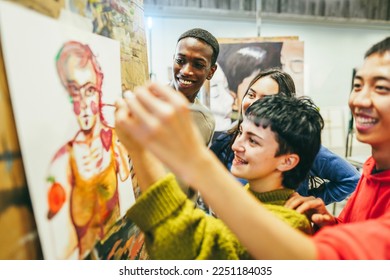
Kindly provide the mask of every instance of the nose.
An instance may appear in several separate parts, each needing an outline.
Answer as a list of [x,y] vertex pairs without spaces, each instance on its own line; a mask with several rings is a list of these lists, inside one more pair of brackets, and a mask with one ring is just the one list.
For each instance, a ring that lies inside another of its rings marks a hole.
[[80,91],[80,105],[82,109],[86,109],[88,107],[87,104],[87,96],[85,95],[85,91],[86,90],[82,89]]
[[369,85],[365,85],[358,91],[353,90],[350,96],[349,102],[350,106],[365,107],[369,107],[372,105],[371,94],[371,88]]
[[244,146],[243,145],[242,135],[237,135],[236,139],[235,140],[232,145],[232,150],[235,152],[244,152],[245,150]]
[[183,76],[186,76],[193,75],[192,67],[190,63],[185,63],[187,64],[183,65],[180,71]]

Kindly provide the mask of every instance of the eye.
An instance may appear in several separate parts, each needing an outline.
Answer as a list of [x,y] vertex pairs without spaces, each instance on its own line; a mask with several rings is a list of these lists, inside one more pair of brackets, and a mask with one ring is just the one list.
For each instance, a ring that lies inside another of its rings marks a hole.
[[255,93],[250,91],[250,93],[249,91],[247,95],[248,97],[248,98],[252,99],[256,97]]
[[194,63],[193,67],[194,65],[194,69],[195,68],[199,70],[201,70],[205,68],[206,66],[204,64],[200,63]]
[[388,86],[378,85],[375,88],[376,92],[381,93],[383,94],[388,93],[390,92],[390,88]]
[[69,84],[68,86],[68,90],[73,94],[77,94],[79,92],[79,88],[75,85],[73,84]]
[[175,61],[176,63],[180,65],[184,64],[184,59],[180,58],[176,58]]
[[361,82],[354,82],[353,85],[353,90],[356,91],[360,90],[362,86]]
[[249,140],[250,144],[258,145],[259,144],[254,138],[250,137]]
[[98,91],[97,90],[95,87],[92,86],[88,87],[85,91],[85,96],[90,97],[94,95],[96,95],[94,94]]

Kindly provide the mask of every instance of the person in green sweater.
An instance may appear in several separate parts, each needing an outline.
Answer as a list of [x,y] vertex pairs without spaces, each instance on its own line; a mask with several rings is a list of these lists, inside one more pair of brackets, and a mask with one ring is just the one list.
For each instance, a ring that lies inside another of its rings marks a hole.
[[[205,214],[202,210],[194,208],[193,204],[180,189],[173,174],[167,173],[161,162],[140,144],[136,140],[137,132],[132,130],[133,124],[137,123],[137,115],[146,113],[142,107],[147,105],[147,99],[151,92],[174,91],[159,84],[151,84],[146,88],[138,88],[135,96],[117,102],[116,121],[116,130],[119,138],[127,149],[132,159],[142,193],[127,213],[127,217],[137,224],[144,233],[148,253],[151,259],[251,259],[251,255],[221,220]],[[263,203],[265,207],[285,222],[307,234],[311,234],[311,224],[305,216],[283,206],[299,184],[306,176],[321,145],[321,130],[324,124],[318,109],[309,98],[293,98],[280,95],[272,95],[263,98],[253,103],[247,110],[239,129],[239,133],[232,147],[235,155],[231,172],[236,176],[248,180],[247,188],[253,198]],[[191,124],[181,125],[181,119],[177,119],[176,123],[193,130],[200,138],[199,133]],[[187,180],[186,175],[180,179]],[[233,176],[227,173],[223,176]],[[188,163],[190,159],[184,159]]]

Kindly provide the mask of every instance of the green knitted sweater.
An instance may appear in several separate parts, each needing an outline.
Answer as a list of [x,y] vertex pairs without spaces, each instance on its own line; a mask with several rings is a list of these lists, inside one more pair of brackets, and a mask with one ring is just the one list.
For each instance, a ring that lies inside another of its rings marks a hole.
[[[157,182],[139,197],[136,202],[127,212],[126,217],[136,223],[145,234],[146,248],[151,259],[251,259],[250,255],[234,235],[221,220],[205,214],[202,210],[195,208],[193,204],[180,189],[173,174],[169,174]],[[264,193],[252,193],[272,212],[293,227],[310,233],[311,225],[307,218],[293,210],[283,207],[284,203],[294,190],[282,189]]]

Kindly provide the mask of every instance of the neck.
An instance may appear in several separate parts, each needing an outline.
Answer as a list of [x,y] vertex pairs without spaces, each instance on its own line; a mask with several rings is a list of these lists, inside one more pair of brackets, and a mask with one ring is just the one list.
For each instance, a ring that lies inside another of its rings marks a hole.
[[102,127],[100,123],[98,122],[89,130],[80,130],[80,131],[76,140],[79,141],[86,142],[90,142],[97,137],[100,137],[100,132]]
[[376,169],[379,170],[389,170],[390,168],[390,156],[389,158],[390,150],[390,146],[386,145],[383,147],[372,147],[372,156],[375,160],[376,164]]
[[[193,94],[189,96],[182,93],[187,99],[190,103],[194,103],[194,102],[199,91],[198,91]],[[173,81],[173,79],[170,84],[171,87],[177,91],[181,92],[176,88],[176,87]]]
[[283,187],[282,182],[281,174],[275,174],[275,173],[263,178],[251,180],[248,180],[249,185],[251,190],[255,192],[261,193],[280,189],[284,189],[284,185]]
[[194,95],[190,96],[186,96],[187,100],[191,103],[194,103],[197,95],[198,93],[199,92],[195,93]]

